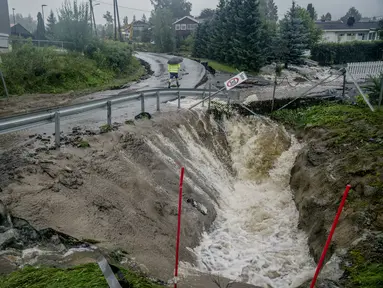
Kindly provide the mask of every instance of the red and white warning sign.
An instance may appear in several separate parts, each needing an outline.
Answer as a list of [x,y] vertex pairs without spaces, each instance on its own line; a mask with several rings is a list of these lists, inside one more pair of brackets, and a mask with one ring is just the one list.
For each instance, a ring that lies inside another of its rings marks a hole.
[[241,73],[233,77],[225,82],[224,84],[226,88],[226,90],[230,90],[236,86],[242,83],[248,79],[246,74],[244,73],[246,72],[241,72]]

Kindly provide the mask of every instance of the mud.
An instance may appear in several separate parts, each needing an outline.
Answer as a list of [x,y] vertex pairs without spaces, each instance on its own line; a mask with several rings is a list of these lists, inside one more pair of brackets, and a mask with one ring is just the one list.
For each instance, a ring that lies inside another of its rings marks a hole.
[[[184,155],[173,156],[181,166],[187,157],[183,139],[175,132],[181,124],[195,136],[195,140],[207,147],[224,163],[231,167],[229,151],[223,132],[212,128],[209,117],[191,113],[174,113],[161,114],[153,120],[143,120],[121,126],[118,131],[101,134],[74,131],[76,135],[88,143],[90,147],[80,147],[67,142],[66,134],[62,136],[62,146],[60,150],[49,149],[52,137],[33,135],[28,146],[16,148],[1,154],[0,198],[15,217],[26,219],[37,230],[51,228],[79,239],[90,239],[99,242],[98,246],[110,250],[119,248],[129,252],[130,257],[145,266],[152,275],[166,279],[171,277],[174,263],[175,231],[177,220],[178,178],[179,167],[171,166],[153,150],[153,146],[167,154],[172,153],[169,148],[160,143],[158,134],[174,139],[173,143]],[[185,248],[198,246],[201,232],[209,229],[216,216],[215,208],[217,192],[201,180],[195,173],[186,174],[189,180],[184,185],[184,201],[181,257],[183,261],[194,262],[194,256]]]

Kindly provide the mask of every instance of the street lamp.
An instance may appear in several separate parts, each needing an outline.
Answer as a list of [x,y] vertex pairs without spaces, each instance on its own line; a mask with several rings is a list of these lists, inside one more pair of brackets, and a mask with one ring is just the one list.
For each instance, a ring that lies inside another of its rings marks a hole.
[[12,8],[13,12],[13,18],[14,26],[16,24],[15,17],[15,8]]
[[43,23],[45,27],[45,22],[44,11],[44,7],[48,6],[45,4],[44,4],[40,6],[42,6],[42,13]]

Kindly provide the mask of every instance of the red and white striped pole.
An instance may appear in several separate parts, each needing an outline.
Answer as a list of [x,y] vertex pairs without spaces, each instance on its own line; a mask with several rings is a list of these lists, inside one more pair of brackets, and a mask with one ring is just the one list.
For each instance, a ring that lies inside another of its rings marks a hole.
[[349,192],[352,186],[348,185],[347,186],[344,192],[342,200],[340,204],[335,218],[333,222],[331,230],[327,240],[320,259],[313,279],[311,283],[310,288],[314,288],[315,285],[322,266],[325,259],[326,254],[331,242],[334,233],[341,214],[347,198]]
[[179,194],[178,213],[178,225],[177,230],[176,249],[176,254],[175,273],[174,284],[174,288],[177,288],[178,276],[179,255],[180,238],[181,226],[181,222],[182,202],[183,187],[184,171],[184,167],[182,167],[181,170],[179,186]]

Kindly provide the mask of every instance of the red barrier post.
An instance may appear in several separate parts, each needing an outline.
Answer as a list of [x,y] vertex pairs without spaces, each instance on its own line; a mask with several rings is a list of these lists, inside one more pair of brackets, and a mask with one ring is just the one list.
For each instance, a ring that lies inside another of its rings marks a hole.
[[178,226],[177,230],[176,249],[176,254],[175,273],[175,279],[174,288],[177,288],[178,273],[179,255],[180,236],[181,228],[181,221],[182,201],[183,182],[184,176],[184,167],[182,167],[181,170],[179,186],[179,194],[178,213]]
[[326,254],[331,242],[334,233],[341,214],[347,198],[349,192],[351,188],[351,185],[347,185],[347,186],[344,192],[343,197],[340,204],[335,218],[333,222],[331,230],[327,240],[321,256],[319,262],[313,279],[311,283],[310,288],[314,288],[315,285],[322,266],[325,259]]

